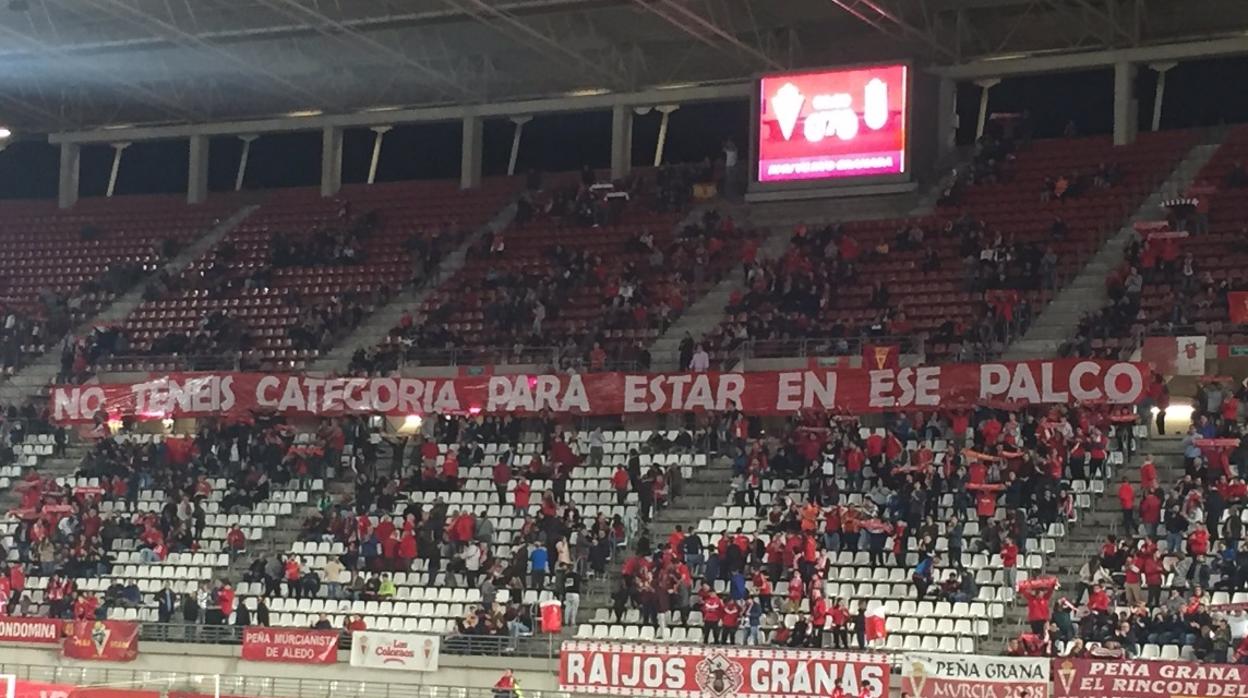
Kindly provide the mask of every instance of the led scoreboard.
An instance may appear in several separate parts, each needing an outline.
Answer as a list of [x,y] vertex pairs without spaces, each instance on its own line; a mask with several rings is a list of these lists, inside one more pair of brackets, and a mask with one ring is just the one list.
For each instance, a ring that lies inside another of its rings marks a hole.
[[884,65],[764,76],[759,80],[756,181],[763,183],[804,182],[907,174],[909,68],[905,65]]

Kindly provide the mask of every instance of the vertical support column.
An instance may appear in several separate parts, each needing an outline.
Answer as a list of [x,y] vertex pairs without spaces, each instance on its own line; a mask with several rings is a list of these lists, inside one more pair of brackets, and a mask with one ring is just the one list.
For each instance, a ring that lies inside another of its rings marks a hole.
[[613,106],[612,119],[611,164],[611,179],[620,179],[626,177],[631,169],[632,137],[633,113],[627,105],[618,105]]
[[375,135],[371,160],[367,181],[370,185],[374,183],[379,162],[384,135],[392,129],[392,126],[376,126],[371,128]]
[[523,116],[513,116],[510,119],[514,126],[513,136],[507,172],[507,176],[513,176],[515,173],[524,125],[534,118],[528,114]]
[[327,126],[323,128],[322,139],[322,160],[321,193],[323,197],[333,197],[340,191],[342,182],[342,148],[343,144],[342,131],[340,127]]
[[207,199],[208,191],[209,139],[207,135],[192,135],[189,140],[189,156],[187,200],[188,204],[197,204],[202,203]]
[[1169,70],[1177,66],[1177,62],[1162,62],[1160,63],[1151,63],[1148,67],[1157,73],[1157,79],[1151,125],[1151,130],[1155,132],[1159,130],[1164,101],[1166,82],[1166,76]]
[[956,143],[956,133],[959,125],[958,121],[956,93],[957,85],[955,81],[947,77],[941,76],[938,83],[936,133],[937,157],[938,162],[943,162],[954,150]]
[[977,140],[983,136],[988,115],[989,95],[991,89],[1002,81],[998,78],[989,78],[975,81],[976,85],[980,86],[981,92],[977,124],[976,137]]
[[80,160],[80,145],[76,143],[61,143],[60,148],[59,177],[58,184],[58,206],[63,209],[71,208],[77,203],[79,196]]
[[119,168],[124,150],[130,146],[131,142],[114,142],[111,145],[114,150],[114,154],[108,183],[105,196],[111,198],[114,194],[116,182],[119,172]]
[[461,189],[469,189],[479,187],[481,183],[482,172],[483,124],[481,117],[474,115],[466,115],[463,120],[463,131],[461,155]]
[[1138,102],[1134,93],[1134,82],[1136,74],[1136,65],[1125,61],[1114,64],[1114,102],[1113,141],[1115,145],[1126,145],[1135,141],[1137,128],[1138,114]]
[[654,162],[654,167],[661,167],[665,148],[670,116],[673,112],[679,109],[679,105],[660,105],[655,108],[661,115],[660,127],[655,151]]
[[244,182],[248,164],[250,150],[252,142],[259,137],[255,134],[240,135],[239,137],[243,142],[243,146],[236,175],[235,186],[234,191],[240,191]]

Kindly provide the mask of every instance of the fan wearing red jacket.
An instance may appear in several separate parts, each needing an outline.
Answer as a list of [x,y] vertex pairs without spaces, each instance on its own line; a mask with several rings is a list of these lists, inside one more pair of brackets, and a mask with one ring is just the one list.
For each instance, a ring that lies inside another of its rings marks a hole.
[[730,598],[723,603],[720,636],[720,644],[731,645],[735,645],[740,622],[741,608],[737,601]]
[[724,604],[716,593],[707,588],[702,603],[703,629],[703,645],[719,644],[720,632],[719,626],[723,614]]
[[1092,588],[1087,602],[1088,610],[1093,613],[1098,613],[1105,614],[1109,612],[1110,602],[1109,595],[1102,585],[1096,583]]
[[1135,535],[1136,528],[1135,523],[1135,516],[1136,496],[1135,491],[1126,474],[1124,474],[1120,485],[1118,489],[1118,498],[1120,503],[1123,525],[1126,536]]
[[1050,619],[1050,608],[1049,603],[1056,587],[1042,588],[1031,587],[1025,590],[1023,594],[1027,604],[1027,618],[1033,633],[1037,635],[1043,635]]

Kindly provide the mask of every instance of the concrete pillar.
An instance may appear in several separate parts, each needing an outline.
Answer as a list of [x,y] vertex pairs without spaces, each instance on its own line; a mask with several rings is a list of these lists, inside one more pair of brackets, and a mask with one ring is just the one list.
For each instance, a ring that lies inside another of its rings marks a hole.
[[1164,101],[1167,72],[1177,66],[1177,62],[1149,63],[1149,68],[1158,73],[1157,80],[1151,126],[1151,130],[1155,132],[1159,130]]
[[1136,66],[1128,62],[1119,62],[1114,65],[1114,119],[1113,140],[1115,145],[1126,145],[1135,141],[1138,124],[1138,101],[1135,95],[1134,83],[1136,75]]
[[513,139],[510,154],[507,175],[514,176],[517,163],[519,150],[522,138],[523,130],[524,125],[534,118],[528,114],[523,116],[514,116],[509,119],[514,124]]
[[71,208],[77,203],[79,196],[80,154],[80,145],[76,143],[61,143],[60,148],[60,155],[58,193],[58,206],[63,209]]
[[234,191],[241,191],[244,182],[247,169],[252,142],[259,138],[258,134],[249,134],[238,136],[243,142],[243,146],[236,175],[235,187]]
[[977,140],[983,136],[988,115],[989,95],[990,89],[1002,81],[998,78],[989,78],[975,81],[976,85],[980,86],[981,92],[977,124],[976,137]]
[[376,126],[371,128],[375,135],[371,160],[368,174],[367,183],[371,185],[375,182],[376,174],[379,162],[384,135],[393,128],[388,126]]
[[625,105],[614,105],[612,115],[611,168],[611,179],[620,179],[627,176],[631,168],[632,138],[633,114],[629,107]]
[[669,123],[671,113],[679,109],[679,105],[660,105],[655,108],[661,115],[660,127],[656,147],[654,159],[654,167],[661,167],[666,143]]
[[342,165],[343,133],[340,127],[327,126],[323,128],[322,139],[322,160],[321,193],[323,197],[333,197],[340,191],[342,183]]
[[957,89],[957,82],[947,77],[940,77],[938,83],[936,133],[937,147],[937,160],[943,162],[953,151],[956,145],[956,133],[959,125],[958,121],[956,93]]
[[209,141],[208,135],[192,135],[189,140],[189,159],[187,201],[190,205],[202,203],[206,200],[208,193]]
[[111,198],[115,191],[115,187],[123,152],[127,148],[132,144],[129,142],[114,142],[111,145],[114,150],[114,154],[109,178],[105,196]]
[[461,152],[461,189],[475,188],[480,186],[482,177],[483,121],[481,117],[473,115],[466,115],[463,120],[462,127],[463,132]]

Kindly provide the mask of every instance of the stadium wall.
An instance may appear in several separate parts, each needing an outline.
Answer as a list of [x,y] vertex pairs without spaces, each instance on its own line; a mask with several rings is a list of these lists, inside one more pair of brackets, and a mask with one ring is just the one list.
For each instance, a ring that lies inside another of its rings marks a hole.
[[320,665],[242,661],[239,646],[149,642],[143,641],[136,660],[122,663],[72,660],[64,657],[58,647],[52,649],[9,645],[0,647],[0,666],[10,664],[53,667],[112,668],[137,671],[176,672],[192,674],[299,679],[319,681],[364,681],[419,686],[455,686],[471,688],[491,688],[506,669],[513,669],[522,686],[531,690],[557,690],[557,659],[510,656],[472,656],[441,654],[438,670],[433,672],[407,671],[384,671],[351,667],[348,663],[348,652],[340,651],[338,664]]

